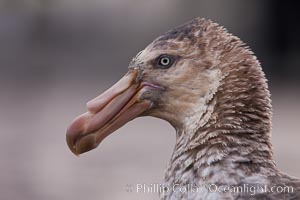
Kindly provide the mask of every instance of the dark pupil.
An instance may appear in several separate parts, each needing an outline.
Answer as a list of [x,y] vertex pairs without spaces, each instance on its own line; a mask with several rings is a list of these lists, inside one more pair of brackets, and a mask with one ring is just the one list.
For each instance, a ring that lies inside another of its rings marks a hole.
[[164,58],[161,59],[161,65],[165,66],[169,64],[170,62],[169,58],[164,57]]

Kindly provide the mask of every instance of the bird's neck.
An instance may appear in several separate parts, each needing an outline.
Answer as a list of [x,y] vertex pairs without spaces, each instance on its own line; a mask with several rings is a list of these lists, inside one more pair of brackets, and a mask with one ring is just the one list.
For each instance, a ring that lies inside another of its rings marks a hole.
[[268,89],[266,84],[265,79],[260,67],[257,66],[253,69],[245,68],[245,72],[239,72],[239,74],[245,74],[247,78],[239,77],[239,82],[236,81],[236,74],[231,73],[223,80],[214,96],[208,103],[205,113],[201,115],[200,122],[201,126],[195,130],[184,127],[176,127],[177,131],[176,145],[169,165],[165,174],[165,183],[169,188],[174,184],[180,184],[184,185],[193,184],[223,183],[229,185],[236,184],[242,181],[246,177],[250,177],[254,174],[273,174],[276,170],[274,164],[272,153],[272,147],[270,142],[271,116],[271,108]]
[[[182,146],[186,141],[179,142],[176,146],[170,162],[165,172],[165,184],[171,187],[175,184],[184,185],[182,186],[193,184],[198,185],[220,183],[227,185],[235,185],[242,181],[247,176],[258,173],[274,174],[276,171],[275,164],[272,157],[272,153],[270,145],[262,140],[254,142],[247,142],[242,139],[237,139],[231,135],[234,134],[239,134],[236,132],[226,132],[227,136],[217,137],[212,136],[202,143],[188,145],[187,150],[182,151]],[[178,130],[178,134],[184,134],[186,130]],[[227,141],[222,141],[225,137]]]

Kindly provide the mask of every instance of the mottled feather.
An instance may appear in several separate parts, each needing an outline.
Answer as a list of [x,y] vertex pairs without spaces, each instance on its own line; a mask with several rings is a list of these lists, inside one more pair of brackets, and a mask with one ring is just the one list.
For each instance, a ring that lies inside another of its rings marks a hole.
[[164,53],[181,56],[176,66],[152,78],[153,82],[162,83],[169,86],[166,95],[161,97],[160,103],[156,105],[158,109],[148,114],[166,120],[176,128],[176,145],[170,162],[165,173],[164,186],[171,188],[174,184],[185,185],[194,184],[198,186],[208,186],[213,183],[219,186],[265,185],[269,188],[273,186],[293,186],[293,193],[258,193],[254,194],[246,193],[214,193],[205,188],[199,192],[182,193],[171,192],[161,194],[161,199],[300,199],[300,181],[280,172],[274,163],[272,147],[270,140],[271,134],[271,127],[272,107],[267,82],[259,62],[250,49],[239,39],[217,24],[203,18],[198,18],[171,30],[156,39],[144,50],[135,57],[130,65],[131,68],[142,68],[145,77],[151,68],[145,67],[147,61],[159,54]]

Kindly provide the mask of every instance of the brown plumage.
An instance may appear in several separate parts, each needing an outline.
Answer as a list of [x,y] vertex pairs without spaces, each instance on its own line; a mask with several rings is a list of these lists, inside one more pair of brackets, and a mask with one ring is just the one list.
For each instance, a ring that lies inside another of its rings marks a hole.
[[[76,155],[90,150],[98,146],[105,137],[129,121],[139,116],[154,116],[168,121],[176,130],[176,145],[170,162],[166,170],[163,186],[171,190],[160,194],[161,199],[300,199],[300,181],[281,173],[275,166],[270,139],[272,109],[270,101],[270,95],[264,74],[257,59],[240,39],[230,34],[222,27],[208,20],[197,18],[185,24],[169,31],[156,39],[135,57],[130,64],[128,74],[111,89],[88,103],[88,112],[77,118],[67,130],[67,141],[70,148]],[[199,189],[186,192],[180,192],[172,189],[174,184],[180,187],[192,186]],[[231,191],[220,192],[212,191],[212,185],[221,188],[227,188]],[[251,191],[234,192],[232,188],[243,188],[249,188]],[[261,187],[277,191],[265,192]],[[278,188],[286,189],[280,192]]]

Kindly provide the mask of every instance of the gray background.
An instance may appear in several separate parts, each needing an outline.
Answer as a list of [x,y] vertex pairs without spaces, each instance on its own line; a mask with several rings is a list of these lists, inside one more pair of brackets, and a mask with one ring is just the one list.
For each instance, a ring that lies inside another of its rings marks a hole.
[[162,180],[164,169],[170,158],[175,142],[175,132],[167,123],[150,117],[136,119],[110,136],[95,150],[78,158],[72,155],[65,142],[65,130],[75,116],[85,111],[85,103],[102,92],[120,78],[127,70],[127,66],[133,56],[157,36],[175,26],[199,16],[209,18],[221,24],[248,44],[258,57],[268,78],[274,106],[273,135],[275,158],[279,168],[292,175],[300,177],[299,136],[300,95],[298,78],[300,74],[299,17],[297,6],[277,1],[206,0],[202,1],[158,0],[84,0],[0,0],[0,129],[0,200],[25,199],[53,200],[61,199],[157,199],[157,194],[144,194],[126,191],[126,184],[133,184],[133,191],[137,183],[157,183]]

